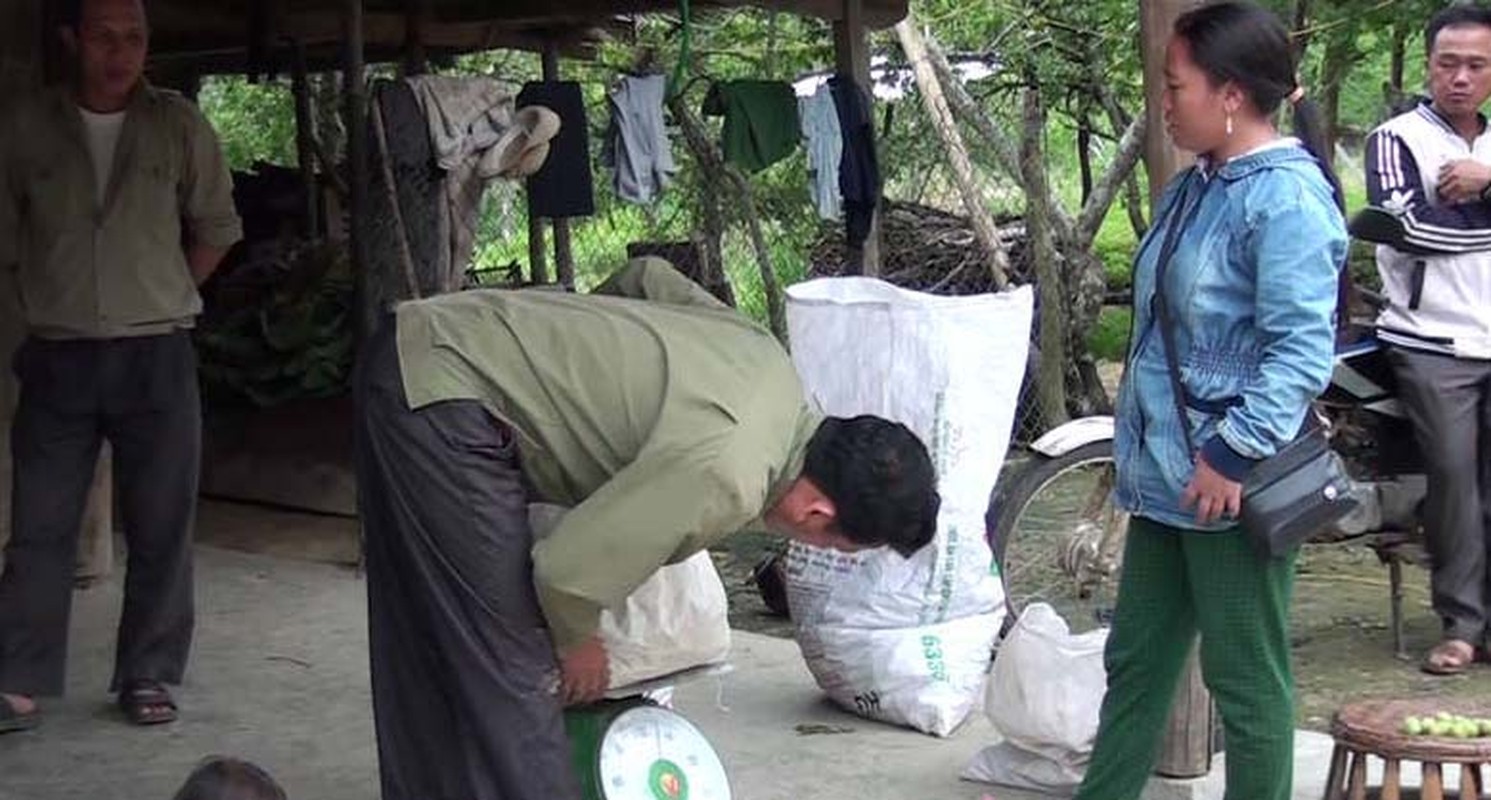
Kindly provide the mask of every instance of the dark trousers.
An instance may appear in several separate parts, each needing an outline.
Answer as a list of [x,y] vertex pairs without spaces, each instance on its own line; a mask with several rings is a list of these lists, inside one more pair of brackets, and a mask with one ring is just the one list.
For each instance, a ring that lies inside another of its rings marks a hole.
[[200,465],[201,420],[194,351],[187,332],[172,335],[111,340],[28,340],[16,356],[15,367],[22,391],[12,427],[13,481],[12,530],[0,583],[0,691],[25,695],[60,695],[63,689],[77,537],[101,443],[110,441],[127,548],[127,571],[111,691],[135,679],[179,684],[189,655],[194,620],[191,548]]
[[446,402],[411,411],[405,398],[390,319],[365,348],[357,379],[359,504],[365,539],[373,703],[383,800],[577,800],[580,796],[557,695],[558,667],[533,585],[527,497],[512,432],[474,401]]
[[1399,383],[1399,393],[1427,463],[1428,490],[1423,515],[1432,566],[1432,603],[1443,622],[1445,636],[1480,646],[1491,632],[1491,574],[1487,551],[1491,549],[1491,363],[1395,348],[1388,353]]

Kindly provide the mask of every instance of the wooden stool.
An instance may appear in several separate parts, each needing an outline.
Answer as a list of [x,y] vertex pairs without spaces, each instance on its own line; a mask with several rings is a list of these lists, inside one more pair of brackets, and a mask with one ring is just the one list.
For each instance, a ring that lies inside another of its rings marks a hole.
[[1425,717],[1444,711],[1474,718],[1491,716],[1491,705],[1469,705],[1450,707],[1443,703],[1426,700],[1373,700],[1347,704],[1335,716],[1331,725],[1335,746],[1326,783],[1325,800],[1364,800],[1368,797],[1367,776],[1368,756],[1375,756],[1385,761],[1384,780],[1378,797],[1384,800],[1402,800],[1401,765],[1405,762],[1419,762],[1422,766],[1421,800],[1445,800],[1443,765],[1460,765],[1460,784],[1458,797],[1462,800],[1479,800],[1485,796],[1482,767],[1491,762],[1491,738],[1459,739],[1406,735],[1401,732],[1402,722],[1408,716]]

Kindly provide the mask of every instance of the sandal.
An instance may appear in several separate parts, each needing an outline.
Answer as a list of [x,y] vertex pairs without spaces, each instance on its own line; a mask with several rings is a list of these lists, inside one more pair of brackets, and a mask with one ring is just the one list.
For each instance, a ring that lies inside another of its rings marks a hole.
[[148,680],[137,680],[127,683],[118,695],[118,706],[130,722],[139,726],[157,725],[175,721],[178,717],[178,708],[173,698],[163,685],[156,681]]
[[7,701],[0,699],[0,734],[20,732],[30,730],[39,726],[42,720],[42,716],[39,708],[34,708],[28,712],[20,712]]
[[1477,659],[1477,650],[1468,643],[1457,639],[1448,639],[1441,642],[1428,652],[1421,664],[1421,670],[1428,674],[1439,676],[1450,676],[1464,674]]

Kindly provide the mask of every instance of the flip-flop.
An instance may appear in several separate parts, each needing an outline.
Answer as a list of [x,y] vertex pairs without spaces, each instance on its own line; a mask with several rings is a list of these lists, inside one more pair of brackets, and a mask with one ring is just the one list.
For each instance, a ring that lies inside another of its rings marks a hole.
[[178,708],[173,698],[163,685],[155,681],[139,680],[127,683],[119,693],[117,701],[119,707],[129,721],[138,726],[158,725],[175,721],[178,717]]
[[1463,674],[1477,661],[1477,650],[1468,643],[1458,640],[1450,639],[1441,642],[1428,652],[1420,666],[1421,670],[1427,674],[1439,676],[1451,676]]
[[8,701],[0,700],[0,734],[20,732],[34,729],[41,724],[42,716],[40,709],[36,708],[28,712],[19,712]]

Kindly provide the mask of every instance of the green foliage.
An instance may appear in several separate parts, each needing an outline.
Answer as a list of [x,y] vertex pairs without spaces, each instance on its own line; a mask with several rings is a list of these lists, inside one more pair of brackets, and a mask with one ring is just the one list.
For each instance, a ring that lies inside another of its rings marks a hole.
[[1089,336],[1088,343],[1089,352],[1099,361],[1119,362],[1125,360],[1132,323],[1132,313],[1130,308],[1111,306],[1105,308],[1099,317],[1098,323]]
[[353,337],[349,314],[352,304],[352,281],[344,250],[331,245],[303,250],[289,273],[319,273],[312,281],[287,280],[261,303],[240,306],[222,317],[204,320],[195,337],[200,356],[202,384],[210,397],[268,407],[299,398],[331,397],[344,393],[352,366]]
[[288,82],[276,80],[252,85],[240,76],[222,76],[205,79],[199,95],[200,107],[219,133],[229,165],[236,170],[248,170],[257,160],[284,166],[293,166],[296,162],[296,152],[294,102]]

